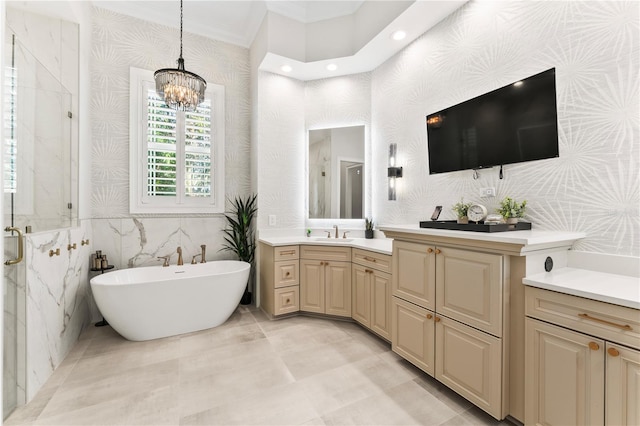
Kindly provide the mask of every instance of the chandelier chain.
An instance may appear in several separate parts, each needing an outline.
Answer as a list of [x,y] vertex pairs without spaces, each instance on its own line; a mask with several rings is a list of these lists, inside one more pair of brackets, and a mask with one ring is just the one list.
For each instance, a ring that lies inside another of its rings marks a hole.
[[182,58],[183,38],[183,0],[181,0],[180,3],[180,58]]

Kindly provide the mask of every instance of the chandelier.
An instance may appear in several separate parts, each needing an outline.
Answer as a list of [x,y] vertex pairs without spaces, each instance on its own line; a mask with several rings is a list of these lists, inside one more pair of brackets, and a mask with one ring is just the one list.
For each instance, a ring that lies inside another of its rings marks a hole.
[[168,106],[179,111],[194,111],[198,105],[203,102],[207,83],[203,78],[194,73],[185,70],[184,61],[182,56],[183,16],[183,1],[180,1],[180,55],[177,61],[178,65],[177,68],[165,68],[157,70],[154,75],[156,86],[156,91],[163,99]]

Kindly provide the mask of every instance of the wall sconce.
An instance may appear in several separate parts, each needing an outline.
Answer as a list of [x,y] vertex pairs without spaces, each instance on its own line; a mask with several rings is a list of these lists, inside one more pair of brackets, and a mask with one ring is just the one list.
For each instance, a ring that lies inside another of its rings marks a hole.
[[393,143],[389,145],[389,156],[388,179],[388,200],[396,200],[396,179],[403,177],[403,168],[396,165],[397,161],[396,153],[397,153],[397,143]]

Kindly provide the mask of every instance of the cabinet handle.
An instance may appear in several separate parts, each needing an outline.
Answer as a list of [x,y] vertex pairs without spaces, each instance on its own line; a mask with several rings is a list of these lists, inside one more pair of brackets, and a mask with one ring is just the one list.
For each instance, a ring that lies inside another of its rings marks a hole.
[[438,254],[442,253],[441,252],[441,250],[439,249],[435,249],[435,253]]
[[594,342],[589,342],[589,344],[588,345],[591,350],[599,350],[599,347],[598,343]]
[[427,250],[427,253],[432,253],[434,251],[433,248],[429,247]]
[[375,263],[376,261],[376,259],[375,258],[371,258],[366,256],[365,255],[364,260],[369,261]]
[[616,357],[619,356],[619,351],[616,349],[612,347],[610,347],[607,352],[608,352],[610,356]]
[[441,320],[441,318],[436,316],[434,320],[436,322],[440,322]]
[[585,313],[580,313],[582,314],[578,314],[579,317],[596,322],[615,327],[620,328],[620,329],[629,331],[633,330],[632,327],[627,324],[623,325],[615,323],[605,320],[593,317]]
[[433,317],[433,315],[429,313],[430,314],[426,314],[426,318],[428,319],[432,319]]
[[280,252],[280,255],[294,255],[295,253],[294,249],[289,251],[284,251]]

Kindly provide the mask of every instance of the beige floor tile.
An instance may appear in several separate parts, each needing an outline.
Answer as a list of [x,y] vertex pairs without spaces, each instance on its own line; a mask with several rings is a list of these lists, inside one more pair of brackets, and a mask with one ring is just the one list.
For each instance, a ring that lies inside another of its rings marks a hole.
[[288,385],[273,388],[269,391],[245,399],[239,400],[222,405],[182,418],[180,422],[181,425],[296,425],[303,424],[319,417],[312,405],[300,390],[299,384],[293,383]]
[[178,360],[172,360],[124,372],[96,380],[75,381],[59,388],[43,411],[40,417],[48,417],[77,410],[127,396],[131,396],[152,391],[162,387],[178,385]]
[[147,392],[123,396],[118,398],[94,404],[74,410],[47,417],[42,415],[33,425],[176,425],[179,421],[178,407],[174,404],[177,397],[176,387],[166,386]]
[[295,378],[298,380],[354,362],[375,355],[375,352],[370,349],[370,347],[356,340],[350,339],[345,339],[335,342],[305,346],[302,350],[294,349],[282,353],[281,357]]
[[456,416],[441,424],[443,426],[467,426],[488,425],[492,426],[503,425],[508,425],[513,426],[513,424],[507,420],[499,421],[495,419],[487,413],[476,407],[472,405],[472,407],[464,411]]
[[181,408],[181,416],[187,416],[217,406],[233,403],[237,401],[249,401],[264,394],[268,394],[275,387],[293,383],[294,379],[280,358],[275,355],[264,357],[260,363],[253,363],[245,365],[240,364],[226,370],[202,371],[198,374],[182,374],[180,378],[180,388],[179,401]]
[[307,316],[300,316],[274,321],[255,308],[241,306],[223,326],[208,330],[144,342],[131,342],[124,339],[109,327],[88,327],[65,360],[30,404],[15,411],[5,423],[9,425],[84,425],[117,424],[125,425],[200,424],[320,425],[339,424],[375,425],[384,424],[461,424],[500,424],[489,416],[391,351],[390,345],[356,324]]

